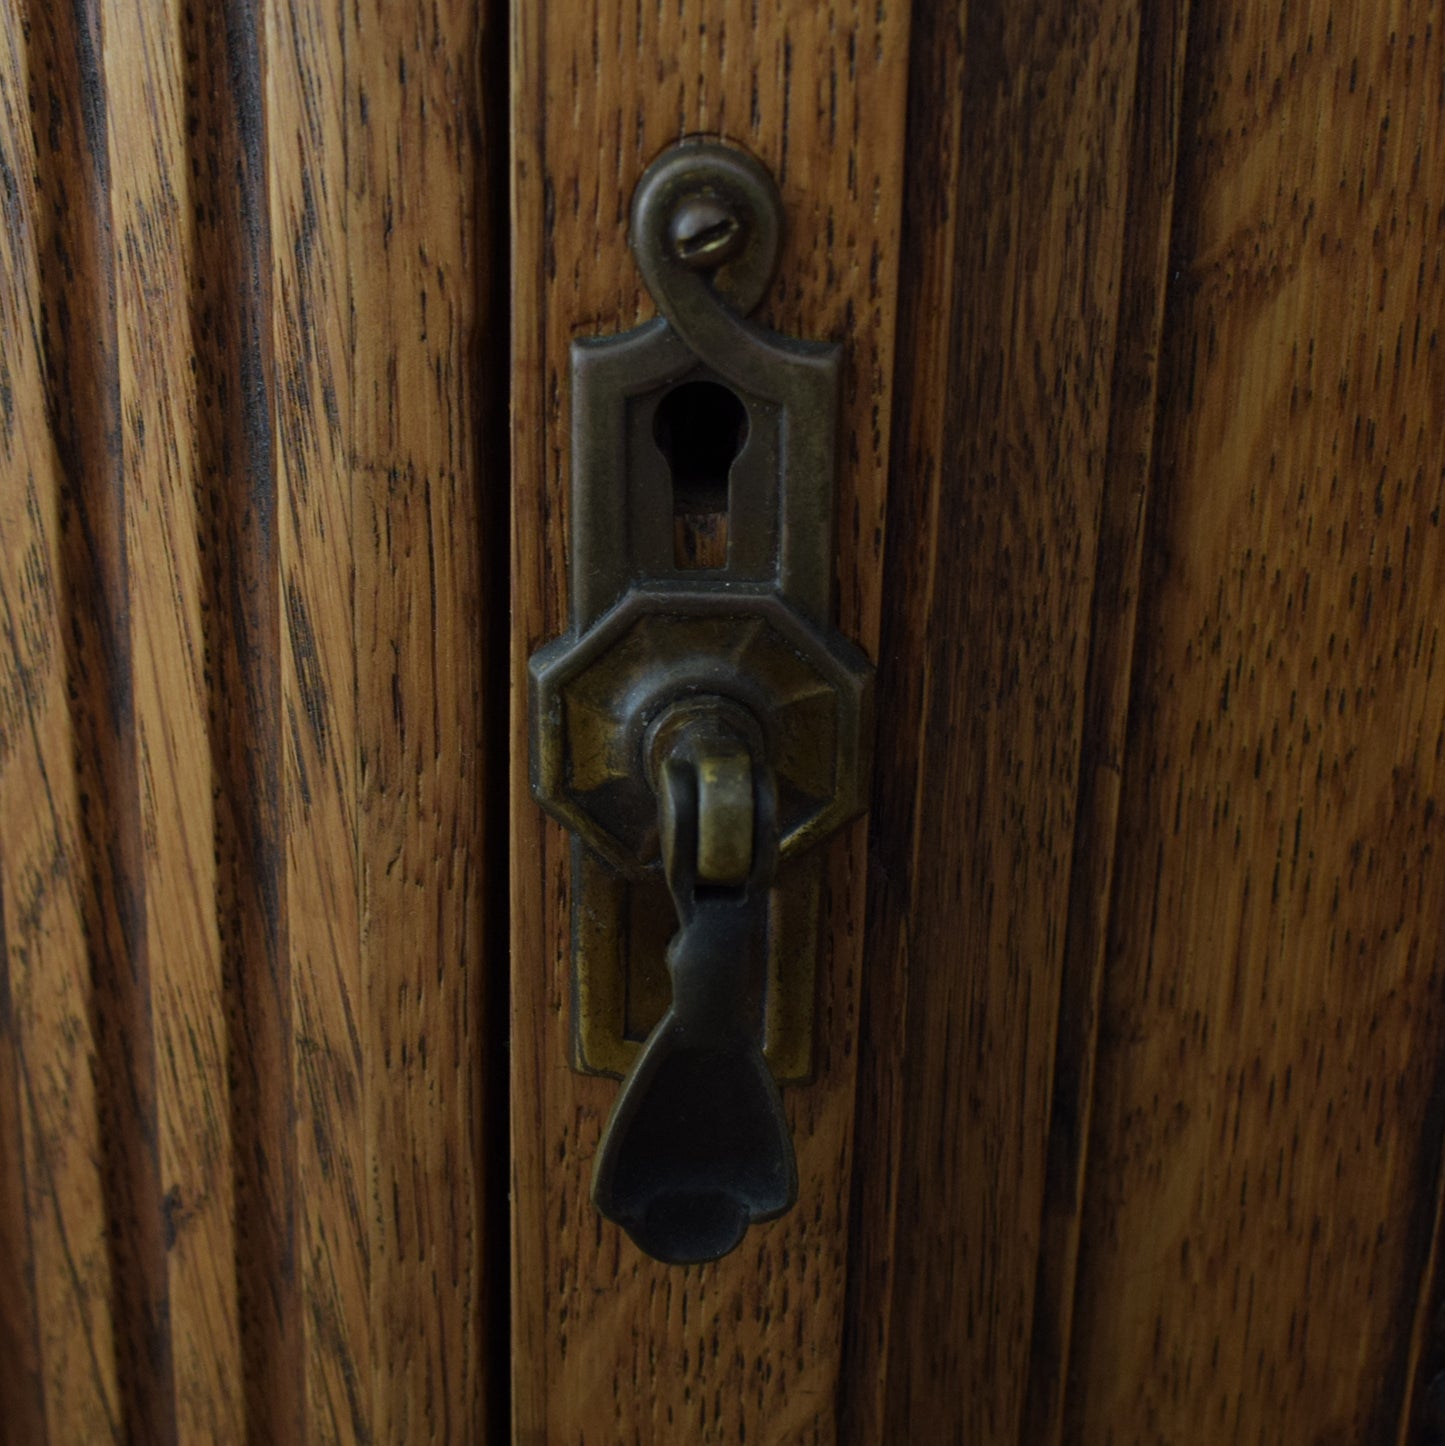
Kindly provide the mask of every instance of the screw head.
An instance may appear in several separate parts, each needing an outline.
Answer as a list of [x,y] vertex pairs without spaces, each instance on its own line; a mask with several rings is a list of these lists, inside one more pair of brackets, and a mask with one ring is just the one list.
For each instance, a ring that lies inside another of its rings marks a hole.
[[702,194],[682,199],[673,214],[669,226],[669,240],[674,256],[692,270],[709,270],[718,267],[737,255],[745,238],[743,224],[735,209],[714,195]]

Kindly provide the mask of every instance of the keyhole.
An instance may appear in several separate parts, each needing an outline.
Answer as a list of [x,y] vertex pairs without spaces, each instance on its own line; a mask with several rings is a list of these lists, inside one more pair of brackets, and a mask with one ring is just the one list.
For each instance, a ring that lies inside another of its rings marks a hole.
[[673,474],[674,564],[679,569],[719,568],[727,566],[729,526],[729,476],[732,464],[747,440],[748,414],[740,398],[725,386],[709,381],[696,381],[677,386],[664,397],[655,414],[654,437]]

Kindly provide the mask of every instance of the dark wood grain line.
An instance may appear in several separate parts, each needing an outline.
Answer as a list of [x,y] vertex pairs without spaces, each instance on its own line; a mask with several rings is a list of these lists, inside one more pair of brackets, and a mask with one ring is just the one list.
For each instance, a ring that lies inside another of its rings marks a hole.
[[12,1006],[3,877],[0,877],[0,1420],[16,1446],[37,1446],[45,1440],[45,1393],[38,1325],[38,1301],[27,1204],[28,1194],[20,1072],[23,1047]]
[[840,1374],[840,1439],[852,1446],[883,1441],[891,1348],[900,1151],[907,1108],[904,1067],[910,970],[907,930],[914,868],[899,853],[916,842],[921,791],[919,770],[899,763],[919,758],[930,729],[925,669],[919,666],[914,644],[920,613],[900,604],[906,597],[926,613],[941,546],[934,513],[940,484],[940,451],[925,399],[946,386],[947,339],[958,272],[952,263],[955,240],[966,7],[921,3],[913,5],[910,37],[896,379],[883,579],[886,587],[878,661],[879,735],[870,805],[868,882],[861,993],[855,1165],[851,1182],[847,1301],[843,1347],[846,1369]]
[[[102,1427],[109,1440],[123,1440],[108,1386],[115,1362],[104,1359],[109,1347],[97,1342],[99,1320],[104,1322],[107,1343],[114,1329],[111,1299],[96,1299],[87,1289],[77,1262],[78,1253],[64,1192],[57,1181],[53,1154],[43,1146],[35,1151],[35,1171],[43,1183],[34,1195],[22,1193],[23,1225],[10,1230],[10,1240],[34,1241],[34,1202],[42,1199],[54,1215],[55,1235],[69,1296],[84,1316],[82,1332],[87,1363],[92,1378],[91,1413],[84,1422],[91,1433]],[[21,690],[29,743],[36,759],[45,812],[56,848],[43,888],[57,887],[68,895],[67,903],[79,911],[78,891],[68,857],[59,846],[65,826],[47,768],[37,716],[39,701],[33,679],[23,678]],[[38,896],[22,901],[19,931],[4,929],[4,898],[0,896],[0,917],[8,1008],[16,1003],[10,992],[12,968],[23,959],[29,965],[42,951],[33,937],[40,914]],[[42,1113],[26,1053],[24,1023],[17,1020],[13,1040],[17,1103],[32,1131],[43,1139]],[[0,614],[6,651],[14,658],[24,657],[20,635],[26,629],[4,585],[0,580]],[[31,1299],[38,1319],[55,1306],[56,1280],[35,1280],[33,1256],[26,1261]],[[19,1168],[7,1174],[17,1186],[27,1185],[26,1155],[18,1153]],[[33,1442],[48,1439],[48,1412],[34,1426]],[[41,1408],[45,1407],[44,1387],[46,1363],[37,1335],[41,1376]],[[2,1301],[23,1311],[27,1297],[23,1294]],[[32,481],[26,500],[32,510],[37,500]],[[16,1140],[23,1150],[24,1124]],[[42,354],[37,334],[34,354]],[[25,1327],[6,1324],[23,1335]],[[14,737],[6,738],[7,746],[14,748]],[[7,725],[19,720],[7,716]]]
[[91,0],[74,0],[32,13],[30,89],[47,121],[37,145],[41,206],[40,291],[47,410],[62,483],[60,616],[81,812],[82,907],[91,971],[90,1001],[112,1291],[111,1301],[123,1434],[135,1441],[163,1442],[175,1439],[172,1358],[159,1160],[132,659],[125,483],[122,462],[105,80],[101,70],[99,6]]
[[1420,1281],[1406,1355],[1404,1389],[1395,1436],[1397,1446],[1439,1446],[1445,1439],[1445,1171],[1436,1176],[1432,1227],[1427,1259]]
[[[1395,1356],[1380,1394],[1377,1425],[1383,1433],[1393,1413],[1395,1439],[1400,1445],[1437,1446],[1445,1439],[1445,1288],[1441,1267],[1442,1232],[1445,1228],[1445,1094],[1445,1052],[1439,1050],[1425,1127],[1416,1143],[1416,1179],[1407,1226],[1412,1258],[1421,1261],[1418,1271],[1406,1271],[1402,1286]],[[1405,1330],[1406,1306],[1410,1305],[1409,1328]]]
[[[509,737],[527,736],[527,660],[533,648],[559,624],[566,607],[556,575],[566,568],[557,500],[540,510],[541,546],[528,533],[539,524],[527,517],[529,468],[541,473],[544,490],[549,470],[546,450],[529,446],[522,409],[543,403],[543,386],[560,386],[549,352],[545,301],[548,284],[555,279],[555,187],[546,172],[548,107],[530,102],[529,92],[547,72],[547,28],[540,4],[515,8],[508,38],[510,76],[508,117],[510,190],[508,217],[512,278],[508,324],[513,403],[510,428],[509,587],[512,623],[509,644]],[[545,1102],[527,1067],[529,1054],[543,1046],[520,1012],[526,1002],[516,970],[521,939],[543,936],[547,911],[539,890],[528,887],[534,870],[546,870],[553,839],[530,807],[527,758],[514,748],[508,770],[508,907],[510,992],[508,1073],[510,1198],[520,1207],[509,1211],[509,1436],[519,1446],[543,1446],[549,1381],[546,1312],[534,1308],[536,1283],[554,1278],[549,1232],[528,1228],[526,1203],[546,1200],[546,1166],[538,1150],[517,1147],[522,1138],[545,1138]],[[547,558],[562,558],[549,577]]]
[[484,628],[478,630],[483,653],[481,715],[484,727],[483,820],[479,866],[483,877],[479,1045],[486,1063],[473,1076],[481,1097],[474,1108],[482,1135],[480,1188],[485,1201],[482,1250],[484,1359],[483,1431],[485,1441],[501,1443],[511,1439],[511,1245],[510,1024],[510,773],[515,736],[510,725],[511,653],[510,508],[511,504],[510,381],[511,228],[510,221],[509,0],[480,0],[478,55],[477,221],[478,349],[475,377],[477,418],[475,467],[479,478],[493,481],[479,488]]
[[290,965],[286,933],[286,870],[283,815],[282,616],[273,422],[271,268],[261,14],[250,0],[188,10],[185,31],[189,145],[198,198],[192,240],[197,260],[191,319],[198,372],[202,487],[198,502],[203,557],[207,669],[227,1031],[238,1284],[246,1422],[251,1440],[280,1443],[303,1439],[305,1355],[296,1245]]
[[[883,1224],[889,1255],[882,1288],[867,1305],[855,1296],[855,1330],[885,1334],[881,1401],[871,1440],[1018,1440],[1027,1388],[1058,1004],[1060,995],[1083,711],[1123,265],[1123,235],[1140,6],[1106,0],[1087,4],[970,4],[956,63],[943,70],[950,13],[914,19],[924,52],[914,54],[915,129],[907,152],[919,249],[904,265],[905,285],[922,290],[899,346],[899,439],[890,485],[877,790],[871,827],[866,1080],[858,1102],[859,1171],[892,1181],[863,1191],[895,1192]],[[947,226],[929,218],[942,205],[957,219]],[[858,1229],[875,1228],[864,1203]]]
[[1037,1446],[1060,1441],[1079,1247],[1098,1025],[1142,564],[1156,425],[1157,363],[1165,317],[1179,120],[1188,30],[1188,0],[1141,8],[1126,227],[1094,594],[1090,611],[1089,654],[1067,917],[1029,1366],[1020,1441]]

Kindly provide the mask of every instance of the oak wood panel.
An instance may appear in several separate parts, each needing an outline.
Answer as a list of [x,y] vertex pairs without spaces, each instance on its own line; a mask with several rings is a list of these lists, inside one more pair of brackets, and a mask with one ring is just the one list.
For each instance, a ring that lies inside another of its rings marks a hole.
[[476,7],[299,7],[277,0],[194,7],[172,0],[44,6],[6,5],[0,99],[4,224],[0,623],[0,1146],[6,1162],[0,1200],[0,1434],[9,1442],[482,1440],[491,1384],[488,1300],[497,1216],[484,1210],[485,898],[492,891],[483,845],[484,688],[504,678],[505,629],[486,647],[487,549],[500,549],[498,441],[474,420],[501,255],[479,182],[486,145],[477,72],[497,42]]
[[[573,336],[622,330],[650,314],[625,242],[631,191],[645,166],[667,143],[693,132],[717,133],[745,144],[776,173],[788,226],[778,276],[758,315],[780,331],[841,341],[846,349],[837,568],[840,627],[871,652],[877,641],[903,140],[908,11],[902,6],[719,3],[692,7],[609,3],[518,5],[513,12],[514,739],[524,738],[525,662],[530,650],[564,626],[567,496],[567,347]],[[544,821],[529,797],[524,749],[514,752],[512,858],[514,1431],[519,1442],[619,1443],[674,1439],[794,1443],[832,1441],[837,1430],[863,894],[862,829],[836,842],[831,858],[826,960],[820,985],[818,1083],[784,1092],[799,1155],[800,1205],[782,1221],[753,1230],[736,1253],[715,1266],[683,1270],[653,1264],[590,1207],[589,1168],[617,1085],[568,1070],[568,852],[563,832]]]
[[1444,105],[1439,6],[1260,7],[1194,0],[1156,465],[1112,904],[1067,1419],[1069,1439],[1087,1441],[1361,1442],[1396,1439],[1441,1162],[1444,897],[1439,888],[1445,683],[1438,655],[1445,600],[1441,334],[1445,232]]
[[[1159,183],[1151,80],[1139,80],[1141,6],[1107,2],[922,8],[913,62],[897,436],[890,484],[879,751],[870,833],[872,855],[854,1236],[849,1440],[1022,1441],[1037,1299],[1056,1317],[1060,1305],[1042,1262],[1066,1265],[1067,1243],[1041,1225],[1057,1193],[1047,1176],[1059,1003],[1087,956],[1066,957],[1072,886],[1090,887],[1073,858],[1084,729],[1110,732],[1120,644],[1127,665],[1128,558],[1139,494],[1138,465],[1116,466],[1149,422],[1151,361],[1146,327],[1160,283],[1157,236],[1125,240],[1130,188]],[[1108,833],[1107,801],[1086,804],[1086,826]]]

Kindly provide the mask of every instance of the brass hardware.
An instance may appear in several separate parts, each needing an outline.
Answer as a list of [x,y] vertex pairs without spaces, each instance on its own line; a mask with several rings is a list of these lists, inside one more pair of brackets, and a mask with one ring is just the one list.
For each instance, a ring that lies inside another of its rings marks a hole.
[[[736,1246],[748,1225],[775,1217],[794,1203],[797,1189],[795,1158],[779,1092],[762,1053],[759,1014],[768,889],[777,861],[776,795],[770,771],[752,753],[748,733],[728,726],[734,711],[724,700],[702,697],[677,705],[677,725],[658,736],[657,778],[663,867],[680,925],[666,952],[673,998],[621,1089],[595,1162],[593,1198],[602,1214],[622,1225],[642,1249],[666,1263],[692,1263],[714,1259]],[[704,876],[705,778],[719,763],[731,786],[746,785],[748,830],[744,837],[736,795],[721,806],[729,851],[747,855],[746,874],[726,887]]]
[[696,770],[697,817],[695,874],[699,884],[742,887],[752,873],[755,818],[754,760],[747,741],[751,731],[741,711],[719,699],[690,699],[670,706],[649,729],[651,743],[647,750],[648,776],[659,799],[659,846],[665,873],[674,872],[667,864],[674,851],[677,836],[674,815],[669,811],[673,795],[659,785],[660,770],[667,762],[691,751]]
[[[840,348],[782,337],[745,319],[769,283],[781,239],[781,204],[769,174],[744,152],[719,143],[689,142],[667,151],[645,173],[633,201],[631,248],[662,315],[633,332],[573,343],[570,629],[531,659],[532,784],[538,801],[573,831],[574,1065],[628,1077],[599,1157],[594,1197],[646,1247],[675,1260],[730,1247],[747,1222],[776,1212],[783,1163],[770,1112],[775,1083],[809,1076],[822,858],[813,846],[863,809],[871,733],[872,666],[830,627],[833,478]],[[640,1079],[670,1078],[669,1094],[704,1111],[724,1098],[679,1062],[677,1030],[708,999],[721,1011],[726,1060],[712,1056],[752,1125],[727,1137],[698,1180],[667,1197],[638,1185],[637,1140],[666,1151],[674,1141]],[[753,1054],[772,1066],[766,1092],[752,1077]],[[691,1229],[684,1218],[711,1210],[711,1224]]]

